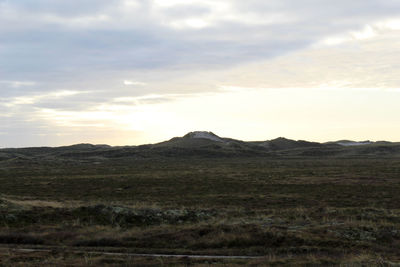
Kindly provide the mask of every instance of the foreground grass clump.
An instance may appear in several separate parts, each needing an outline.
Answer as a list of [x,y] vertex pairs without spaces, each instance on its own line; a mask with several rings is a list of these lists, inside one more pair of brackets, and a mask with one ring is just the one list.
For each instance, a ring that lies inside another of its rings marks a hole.
[[[24,164],[7,161],[0,162],[0,244],[0,265],[12,266],[36,261],[42,265],[69,264],[82,265],[118,265],[130,263],[140,265],[168,264],[173,265],[205,265],[212,263],[223,265],[302,264],[330,265],[334,264],[365,265],[389,265],[400,261],[400,159],[286,159],[244,158],[220,159],[152,160],[125,159],[121,160],[52,162],[28,161]],[[127,253],[153,253],[261,256],[256,259],[159,259],[131,257]],[[45,251],[21,252],[10,248],[39,248]],[[107,251],[125,253],[120,255],[92,254]]]

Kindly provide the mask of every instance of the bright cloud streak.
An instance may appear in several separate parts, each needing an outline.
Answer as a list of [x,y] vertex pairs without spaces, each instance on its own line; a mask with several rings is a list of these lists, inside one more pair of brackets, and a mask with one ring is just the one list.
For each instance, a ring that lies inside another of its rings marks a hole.
[[36,85],[36,82],[28,81],[0,81],[0,84],[4,84],[9,85],[12,87],[17,88],[25,86],[32,86]]
[[5,103],[4,104],[5,106],[10,107],[21,105],[35,104],[37,102],[46,99],[56,99],[65,97],[70,96],[87,93],[88,92],[76,91],[63,90],[61,91],[51,92],[51,93],[40,95],[17,97],[11,99]]
[[123,84],[129,86],[131,85],[144,86],[147,84],[143,82],[141,82],[128,80],[124,80]]
[[323,39],[314,45],[317,47],[322,45],[326,45],[330,46],[339,45],[345,43],[374,38],[378,38],[381,35],[383,35],[389,31],[395,31],[400,30],[400,20],[389,20],[385,21],[379,21],[374,23],[370,25],[370,24],[365,25],[363,29],[355,31],[351,31],[340,35],[330,36]]
[[393,20],[388,20],[380,22],[376,24],[379,29],[387,29],[396,30],[400,30],[400,19],[391,19]]

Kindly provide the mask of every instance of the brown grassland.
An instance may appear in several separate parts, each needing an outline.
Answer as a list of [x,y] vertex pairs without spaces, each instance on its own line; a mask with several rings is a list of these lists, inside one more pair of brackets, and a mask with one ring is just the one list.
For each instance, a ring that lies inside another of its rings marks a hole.
[[[324,265],[363,266],[368,265],[393,266],[400,263],[400,159],[392,158],[347,159],[343,158],[299,158],[285,159],[260,157],[206,158],[191,158],[183,159],[169,158],[145,159],[121,159],[68,161],[32,160],[17,159],[0,161],[0,266],[97,266],[101,265],[114,266],[189,266],[290,265]],[[150,257],[136,256],[131,253],[161,254],[260,256],[259,258],[228,258]],[[105,254],[104,252],[123,253],[119,254]],[[22,248],[37,249],[29,251]]]

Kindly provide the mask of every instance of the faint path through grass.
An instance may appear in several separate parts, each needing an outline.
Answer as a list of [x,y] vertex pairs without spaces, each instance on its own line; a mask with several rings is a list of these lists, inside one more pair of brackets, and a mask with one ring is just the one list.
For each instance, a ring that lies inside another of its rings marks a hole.
[[[79,250],[73,249],[68,251],[69,253],[84,254],[100,255],[117,256],[145,257],[160,258],[186,258],[209,259],[260,259],[265,257],[263,256],[250,256],[228,255],[202,255],[180,254],[157,254],[135,253],[113,252],[100,251],[90,250]],[[33,252],[51,252],[55,250],[59,251],[65,249],[65,247],[60,246],[58,247],[52,247],[51,249],[41,248],[23,248],[5,247],[1,247],[0,250],[5,250],[9,251],[30,253]]]

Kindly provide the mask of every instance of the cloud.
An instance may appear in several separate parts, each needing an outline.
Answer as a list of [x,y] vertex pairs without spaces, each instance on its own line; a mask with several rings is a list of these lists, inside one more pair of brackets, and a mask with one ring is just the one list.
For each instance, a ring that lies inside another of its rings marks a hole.
[[[75,1],[32,0],[0,1],[0,132],[13,132],[18,131],[29,118],[39,125],[45,120],[45,125],[51,125],[50,118],[59,124],[57,116],[43,116],[39,111],[50,110],[61,118],[76,117],[80,114],[105,115],[97,110],[102,106],[106,113],[142,106],[161,105],[195,95],[202,96],[218,92],[246,91],[252,88],[322,88],[326,87],[395,88],[400,86],[398,75],[399,65],[396,59],[400,26],[398,13],[400,2],[389,0],[356,0],[352,1],[304,0],[299,1],[279,0],[264,1],[258,0],[239,1],[235,0],[81,0],[78,5]],[[83,119],[70,125],[81,125],[89,121]],[[21,123],[16,126],[7,119],[14,118]],[[35,127],[31,121],[27,128]],[[103,123],[95,122],[98,127]]]
[[304,48],[324,38],[345,32],[362,30],[367,24],[394,16],[400,5],[393,1],[354,1],[350,3],[342,1],[276,1],[191,1],[81,1],[78,8],[70,1],[25,1],[3,2],[0,11],[0,41],[4,47],[0,55],[0,67],[6,76],[16,76],[16,70],[21,75],[39,76],[44,72],[52,73],[66,72],[73,77],[78,72],[83,71],[87,72],[116,71],[135,69],[156,69],[174,66],[189,66],[193,68],[225,67],[234,64],[271,58]]
[[0,81],[0,84],[11,86],[11,87],[16,88],[27,86],[32,86],[36,85],[36,82],[28,81]]
[[125,80],[123,81],[124,85],[131,86],[145,86],[146,84],[147,83],[136,81],[129,80]]
[[67,97],[86,93],[88,92],[76,91],[72,91],[64,90],[62,91],[57,91],[45,94],[37,95],[26,96],[22,96],[5,99],[1,104],[7,107],[12,107],[22,105],[32,105],[37,104],[44,100],[49,100],[53,101],[59,99],[64,99]]

